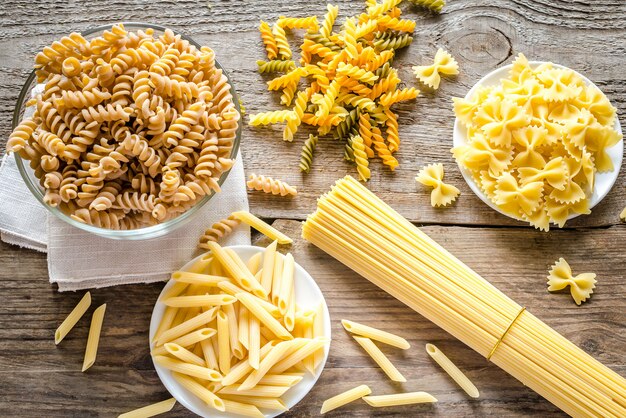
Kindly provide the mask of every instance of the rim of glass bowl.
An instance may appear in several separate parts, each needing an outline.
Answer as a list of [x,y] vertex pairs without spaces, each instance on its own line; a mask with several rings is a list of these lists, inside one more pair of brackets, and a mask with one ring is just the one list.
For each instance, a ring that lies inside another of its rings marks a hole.
[[[57,217],[75,227],[100,236],[112,239],[131,240],[147,239],[165,235],[190,220],[192,216],[200,210],[216,193],[204,197],[187,211],[172,219],[156,225],[130,230],[115,230],[103,228],[76,221],[59,209],[46,204],[43,199],[44,195],[43,189],[33,175],[31,177],[32,168],[15,152],[18,169],[28,188],[38,201]],[[14,110],[12,124],[13,130],[19,123],[24,113],[26,101],[30,99],[32,89],[36,84],[36,77],[34,69],[30,74],[21,90]],[[152,29],[161,32],[166,30],[166,26],[139,22],[120,22],[127,29]],[[221,69],[231,86],[230,91],[236,109],[241,116],[239,98],[231,78],[216,58],[215,63],[216,68]],[[239,149],[242,132],[242,123],[240,118],[230,157],[235,160]],[[106,30],[110,30],[114,24],[107,24],[88,29],[80,34],[87,38],[92,35],[99,34]],[[174,32],[199,49],[201,45],[188,36],[178,31]],[[221,187],[231,170],[229,169],[220,176],[218,183]]]

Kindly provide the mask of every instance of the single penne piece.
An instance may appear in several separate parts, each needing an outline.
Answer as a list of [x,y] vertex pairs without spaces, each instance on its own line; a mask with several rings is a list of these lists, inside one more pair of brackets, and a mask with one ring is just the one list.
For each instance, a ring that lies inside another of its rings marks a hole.
[[206,367],[200,366],[176,359],[165,356],[153,356],[153,361],[160,366],[172,371],[195,377],[201,379],[211,381],[221,381],[223,376],[217,371]]
[[288,386],[266,386],[258,385],[251,389],[243,390],[239,390],[240,385],[234,384],[235,385],[226,386],[219,390],[218,395],[236,395],[249,396],[264,397],[275,398],[280,397],[291,388]]
[[450,361],[448,357],[435,346],[429,343],[430,344],[426,344],[426,351],[444,370],[471,398],[479,398],[479,392],[476,387],[459,368]]
[[258,408],[266,409],[275,411],[279,411],[283,412],[288,410],[287,406],[284,403],[280,398],[268,398],[254,397],[235,395],[222,395],[223,400],[229,400],[241,402],[256,406]]
[[158,342],[158,340],[162,334],[172,327],[172,323],[176,315],[179,308],[171,307],[167,306],[165,309],[158,327],[151,341],[154,342]]
[[281,254],[277,252],[275,256],[274,263],[273,279],[272,284],[271,301],[274,305],[278,305],[281,289],[284,260],[285,257]]
[[[221,382],[222,386],[226,386],[234,384],[242,379],[251,372],[254,370],[247,360],[242,360],[234,366],[232,366],[230,372],[226,375],[224,377]],[[265,356],[274,347],[277,342],[273,341],[266,344],[261,348],[260,353],[261,357]]]
[[303,378],[303,374],[297,373],[292,374],[267,374],[261,378],[257,383],[261,385],[278,386],[294,386],[300,382]]
[[214,307],[204,312],[200,313],[176,326],[165,331],[158,337],[156,345],[159,346],[165,343],[173,340],[183,335],[185,335],[200,327],[207,326],[210,322],[214,320],[217,314],[217,307]]
[[371,392],[370,388],[366,385],[361,385],[347,391],[341,393],[335,396],[324,401],[320,413],[324,414],[330,411],[338,408],[370,394]]
[[263,252],[260,252],[255,254],[248,260],[247,265],[248,270],[254,275],[260,270],[263,256]]
[[237,401],[222,399],[225,406],[225,412],[248,417],[263,418],[266,416],[255,406],[250,404]]
[[282,315],[286,314],[293,290],[294,284],[295,262],[292,254],[288,253],[284,258],[283,263],[282,275],[281,276],[280,292],[278,296],[278,306]]
[[250,365],[253,369],[258,369],[260,362],[260,349],[261,341],[260,326],[260,322],[258,318],[253,315],[248,315],[248,337],[249,341],[248,354],[248,358]]
[[277,240],[279,244],[288,244],[293,242],[293,240],[284,234],[274,228],[260,219],[250,213],[246,211],[233,212],[232,215],[233,217],[243,222],[273,240]]
[[176,372],[172,372],[172,376],[185,388],[211,407],[219,411],[224,412],[225,408],[224,402],[219,397],[204,386],[189,376]]
[[298,340],[304,342],[300,347],[279,362],[270,369],[270,374],[279,374],[284,372],[302,361],[302,360],[311,355],[321,347],[323,347],[330,341],[326,338],[322,337],[318,337],[312,340],[300,339]]
[[94,364],[96,357],[99,343],[100,335],[106,309],[106,304],[103,304],[94,311],[92,315],[91,325],[90,326],[87,343],[85,351],[84,360],[82,368],[82,372],[84,372]]
[[233,304],[223,306],[222,308],[227,317],[228,321],[229,335],[229,342],[231,351],[234,356],[238,359],[242,359],[244,355],[243,347],[238,338],[238,327],[239,327],[237,315],[237,311]]
[[214,349],[212,342],[213,337],[212,339],[207,339],[200,341],[200,343],[206,365],[210,368],[218,370],[219,366],[217,359],[217,355]]
[[213,262],[214,258],[210,255],[207,257],[201,257],[193,263],[191,267],[187,268],[185,271],[193,273],[205,274],[209,270],[210,266]]
[[[183,347],[177,344],[173,343],[165,343],[164,347],[168,353],[179,359],[184,362],[192,364],[203,367],[206,367],[207,365],[204,359]],[[199,345],[196,346],[200,347]]]
[[218,363],[221,371],[225,376],[229,373],[231,365],[230,333],[228,316],[222,311],[218,311],[217,316],[217,330],[218,352]]
[[255,316],[280,339],[287,340],[293,339],[293,336],[268,312],[256,302],[254,296],[247,293],[239,293],[234,296],[243,304],[244,304],[249,311],[250,314]]
[[373,407],[383,407],[405,405],[412,404],[437,402],[437,399],[431,395],[425,392],[411,392],[409,393],[403,393],[386,395],[372,396],[367,396],[363,397],[364,401]]
[[80,319],[91,305],[91,297],[90,292],[86,292],[85,294],[71,312],[59,326],[55,332],[55,344],[59,344],[64,338]]
[[[324,334],[324,318],[325,312],[323,303],[319,303],[315,311],[315,315],[313,321],[313,337],[322,337]],[[324,346],[315,352],[313,356],[314,362],[314,371],[322,361],[324,357]]]
[[[216,330],[211,328],[201,328],[173,340],[171,342],[179,345],[183,347],[188,347],[201,341],[205,339],[211,338],[216,332]],[[167,355],[168,353],[164,346],[159,346],[154,348],[151,352],[152,355]]]
[[249,313],[247,309],[243,304],[239,303],[239,310],[237,318],[238,318],[238,339],[241,345],[247,350],[249,349]]
[[375,344],[373,341],[368,338],[353,335],[353,337],[387,375],[392,381],[401,382],[406,382],[406,378],[404,377],[384,354]]
[[186,314],[183,320],[183,323],[188,321],[196,316],[201,312],[201,308],[199,307],[189,307],[186,312]]
[[[314,322],[315,311],[311,310],[308,310],[301,313],[300,315],[295,321],[300,324],[301,333],[303,338],[312,339],[314,338],[313,322]],[[303,359],[302,362],[303,367],[312,375],[316,374],[315,373],[315,365],[314,360],[315,352],[314,354]]]
[[397,335],[384,331],[366,325],[343,319],[341,322],[343,326],[348,332],[393,346],[405,350],[410,348],[409,342],[405,339]]
[[292,284],[292,288],[287,308],[287,312],[286,312],[283,320],[286,328],[289,331],[293,331],[295,324],[295,313],[296,303],[295,299],[296,297],[295,293],[295,289]]
[[[280,313],[279,308],[273,304],[267,301],[252,295],[255,299],[254,300],[270,313],[273,317],[278,318],[281,316]],[[218,284],[218,287],[226,293],[230,295],[234,296],[238,293],[246,293],[245,290],[232,283],[228,282],[222,282]]]
[[183,323],[187,315],[188,309],[189,308],[176,308],[177,310],[173,320],[172,319],[171,327],[174,327]]
[[189,284],[188,283],[178,282],[174,282],[168,289],[163,291],[158,300],[162,301],[171,297],[177,296],[179,295],[188,288]]
[[223,305],[228,305],[233,303],[237,300],[230,295],[219,294],[217,295],[205,295],[181,296],[171,297],[162,301],[168,306],[179,307],[195,307]]
[[264,299],[267,299],[267,294],[260,284],[250,272],[239,256],[231,249],[221,247],[217,242],[208,242],[207,244],[211,249],[215,258],[219,261],[222,266],[244,290],[248,291]]
[[148,405],[125,413],[119,415],[118,418],[147,418],[151,417],[168,412],[173,408],[176,403],[175,398],[171,398],[166,400]]
[[268,342],[273,340],[277,338],[270,329],[265,326],[262,325],[260,328],[260,332],[262,339],[264,339]]
[[249,285],[250,289],[246,289],[251,293],[258,297],[263,299],[267,299],[267,293],[253,273],[249,269],[248,267],[235,251],[230,248],[225,248],[225,250],[228,255],[237,266],[239,270],[243,275],[246,281]]
[[239,389],[244,390],[250,389],[256,386],[259,381],[268,372],[270,368],[283,358],[284,358],[286,354],[293,345],[294,343],[298,343],[298,340],[291,340],[289,341],[284,341],[278,344],[270,350],[270,351],[261,361],[258,369],[252,371],[240,386]]
[[262,265],[263,267],[261,277],[261,284],[268,294],[269,295],[272,289],[272,283],[274,268],[274,261],[278,242],[275,240],[263,251],[263,261]]
[[204,274],[187,272],[188,271],[177,271],[171,274],[171,278],[177,282],[199,285],[208,286],[216,286],[220,282],[229,279],[222,276],[216,276]]

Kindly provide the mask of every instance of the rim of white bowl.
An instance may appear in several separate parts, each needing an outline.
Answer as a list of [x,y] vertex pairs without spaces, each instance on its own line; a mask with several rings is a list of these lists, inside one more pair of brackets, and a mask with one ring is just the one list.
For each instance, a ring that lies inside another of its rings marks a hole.
[[[207,406],[202,410],[198,409],[184,398],[176,395],[178,392],[185,391],[169,374],[169,371],[153,362],[154,367],[162,383],[171,395],[181,404],[190,411],[202,417],[221,418],[236,418],[241,416],[234,414],[225,412],[221,412]],[[305,378],[291,389],[292,390],[306,382],[309,386],[289,402],[285,404],[290,410],[294,407],[314,388],[322,373],[327,362],[330,350],[330,341],[325,347],[323,360],[319,364],[314,376],[305,374]],[[330,340],[331,338],[331,323],[329,310],[323,294],[317,283],[309,273],[301,266],[296,261],[295,265],[296,273],[296,281],[298,281],[298,273],[302,273],[305,280],[319,292],[320,299],[315,301],[313,305],[322,302],[325,316],[324,325],[324,336]],[[165,306],[157,300],[151,316],[149,335],[149,348],[153,349],[152,337],[162,317]],[[237,252],[242,250],[247,251],[251,250],[257,252],[264,251],[264,247],[249,245],[232,245],[223,248],[230,248]],[[183,271],[192,266],[194,262],[200,259],[205,254],[201,254],[184,265],[180,270]],[[273,412],[264,414],[266,418],[273,418],[283,413],[285,411],[275,411]],[[172,286],[173,280],[170,279],[165,285],[159,296],[159,300],[165,290]],[[190,393],[189,396],[195,396]]]
[[[614,165],[614,170],[610,172],[596,173],[596,179],[590,201],[589,209],[593,208],[603,200],[616,183],[622,165],[623,159],[624,140],[622,138],[617,144],[607,150]],[[526,222],[522,217],[515,217],[503,212],[500,208],[491,201],[474,180],[470,172],[457,161],[458,166],[464,179],[474,194],[478,197],[486,204],[497,212],[510,218]],[[478,88],[485,86],[491,86],[499,84],[500,80],[505,76],[512,67],[512,63],[496,69],[481,78],[466,94],[465,99],[471,98]],[[467,144],[467,133],[459,119],[455,118],[453,134],[453,147]],[[570,68],[559,64],[552,63],[554,68],[569,69],[582,78],[586,85],[600,88],[585,76]],[[614,129],[622,135],[622,129],[618,118],[616,114]],[[542,61],[530,61],[529,65],[534,68],[548,62]],[[573,214],[568,215],[568,220],[578,217],[580,214]],[[603,186],[601,191],[599,191],[598,184],[600,183],[599,178],[603,181]]]

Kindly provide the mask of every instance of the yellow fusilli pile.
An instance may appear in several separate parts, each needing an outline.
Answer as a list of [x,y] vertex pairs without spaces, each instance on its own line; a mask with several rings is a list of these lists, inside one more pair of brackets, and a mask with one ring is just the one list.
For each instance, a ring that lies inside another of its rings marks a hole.
[[[286,73],[268,82],[268,89],[282,91],[281,103],[292,109],[265,112],[251,115],[249,125],[256,126],[285,122],[283,140],[292,141],[301,123],[316,127],[320,136],[332,133],[336,139],[346,140],[345,158],[356,163],[360,180],[366,181],[370,178],[369,160],[377,156],[392,170],[399,164],[392,154],[398,150],[400,144],[397,116],[390,107],[397,102],[414,99],[420,92],[414,88],[396,89],[400,82],[397,71],[390,65],[397,49],[411,44],[415,21],[401,18],[400,0],[386,0],[381,3],[367,2],[367,12],[346,18],[338,31],[333,30],[340,8],[329,3],[325,17],[318,23],[317,17],[287,18],[282,16],[271,30],[267,22],[260,23],[261,36],[267,51],[269,62],[258,61],[260,72],[282,72]],[[285,29],[307,29],[300,51],[300,66],[292,68],[291,51],[287,42]],[[305,153],[301,170],[308,172],[312,153]],[[298,89],[303,79],[307,81],[309,87]]]
[[23,120],[10,136],[6,147],[28,161],[45,191],[45,201],[79,221],[108,229],[135,229],[165,221],[186,211],[202,198],[220,190],[218,179],[234,165],[230,158],[240,116],[233,101],[227,77],[215,65],[214,52],[208,47],[197,48],[168,29],[158,37],[153,30],[127,32],[120,23],[90,41],[75,33],[56,41],[37,55],[35,63],[37,79],[45,88],[31,102],[35,107],[34,115]]

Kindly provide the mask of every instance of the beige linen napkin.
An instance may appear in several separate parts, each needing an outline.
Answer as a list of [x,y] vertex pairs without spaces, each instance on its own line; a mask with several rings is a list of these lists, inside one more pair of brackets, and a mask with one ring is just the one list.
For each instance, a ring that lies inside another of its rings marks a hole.
[[[59,291],[71,291],[133,283],[148,283],[167,279],[170,273],[191,259],[195,252],[198,239],[204,230],[234,211],[249,210],[242,158],[239,152],[235,163],[222,187],[222,191],[217,194],[186,223],[167,235],[154,239],[138,241],[121,241],[99,237],[74,227],[52,215],[30,192],[19,174],[14,156],[5,155],[0,166],[0,240],[11,244],[48,253],[48,266],[50,282],[58,284]],[[250,244],[250,229],[242,225],[224,240],[223,245]]]

